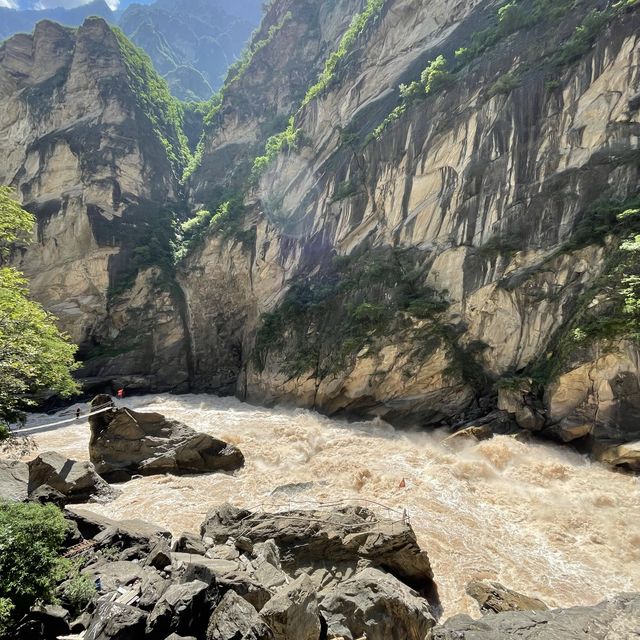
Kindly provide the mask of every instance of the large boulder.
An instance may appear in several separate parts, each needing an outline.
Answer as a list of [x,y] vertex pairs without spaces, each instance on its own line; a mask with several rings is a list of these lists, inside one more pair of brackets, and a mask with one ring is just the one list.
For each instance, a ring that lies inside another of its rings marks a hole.
[[138,608],[121,603],[111,601],[106,598],[100,600],[92,616],[84,637],[93,640],[138,640],[144,636],[147,614]]
[[225,595],[211,616],[206,636],[207,640],[274,640],[273,633],[267,625],[260,617],[254,607],[233,591],[229,591]]
[[601,603],[593,607],[580,607],[543,611],[513,611],[487,615],[479,620],[474,620],[467,616],[457,616],[449,620],[443,625],[433,629],[432,640],[504,640],[512,638],[522,640],[631,640],[640,636],[640,594],[626,594]]
[[420,549],[411,526],[401,518],[396,521],[378,518],[372,511],[359,507],[349,507],[333,511],[294,511],[274,514],[261,512],[253,513],[226,505],[210,510],[201,528],[202,535],[221,545],[229,539],[248,538],[252,544],[273,540],[280,553],[282,569],[291,575],[299,569],[311,573],[316,569],[338,568],[340,573],[369,565],[382,568],[425,595],[436,598],[436,590],[427,553]]
[[[90,417],[91,436],[89,448],[90,458],[100,475],[112,481],[123,481],[135,474],[148,475],[169,473],[178,474],[194,474],[220,471],[229,472],[242,468],[245,458],[236,447],[197,431],[180,422],[168,419],[158,413],[141,413],[128,409],[114,409]],[[97,396],[91,407],[105,405],[104,397]]]
[[26,463],[14,460],[10,460],[0,459],[0,499],[22,502],[26,500],[28,496],[29,469]]
[[120,492],[112,488],[100,477],[92,463],[75,461],[55,452],[44,452],[28,463],[29,471],[29,484],[28,488],[30,493],[45,485],[61,493],[68,502],[83,503],[91,500],[99,502],[107,502],[118,496]]
[[270,599],[260,612],[262,617],[266,621],[273,632],[275,640],[318,640],[321,632],[321,627],[315,586],[308,575],[304,574],[297,579]]
[[478,602],[480,609],[482,613],[497,613],[506,611],[523,610],[548,610],[547,605],[539,599],[524,595],[505,587],[499,583],[491,581],[483,581],[477,580],[471,582],[467,585],[466,592]]
[[424,640],[436,623],[427,601],[391,575],[373,568],[367,568],[350,579],[336,585],[321,594],[321,612],[327,624],[329,637],[341,637],[347,640],[355,640],[364,636],[369,640]]

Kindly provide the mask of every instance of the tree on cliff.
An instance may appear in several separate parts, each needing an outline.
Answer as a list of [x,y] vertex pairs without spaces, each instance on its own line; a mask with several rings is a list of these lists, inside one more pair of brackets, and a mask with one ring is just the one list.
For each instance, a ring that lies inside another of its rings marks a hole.
[[[67,397],[77,391],[77,387],[70,372],[77,366],[74,357],[77,347],[68,341],[68,337],[57,329],[53,317],[38,304],[28,298],[27,282],[19,271],[7,266],[0,266],[0,440],[8,436],[8,424],[24,419],[23,409],[32,404],[34,394],[48,390]],[[11,248],[27,242],[34,224],[34,217],[19,206],[7,187],[0,187],[0,265],[7,257]]]

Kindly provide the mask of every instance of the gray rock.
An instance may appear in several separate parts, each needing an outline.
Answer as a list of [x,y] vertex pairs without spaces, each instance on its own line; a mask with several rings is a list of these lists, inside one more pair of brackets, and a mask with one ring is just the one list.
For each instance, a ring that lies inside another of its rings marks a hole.
[[145,565],[154,567],[159,570],[163,570],[167,567],[171,565],[171,553],[169,545],[164,539],[155,544],[155,546],[151,549],[144,562]]
[[491,612],[496,613],[507,611],[522,610],[548,610],[547,605],[541,600],[524,595],[505,587],[500,583],[488,581],[471,581],[466,588],[466,592],[479,603],[481,613],[487,613]]
[[174,541],[173,549],[175,552],[202,555],[204,556],[207,550],[201,538],[194,534],[185,532]]
[[29,469],[27,464],[19,461],[0,459],[0,498],[7,500],[22,502],[26,500],[28,496]]
[[84,636],[93,640],[138,640],[144,636],[145,630],[145,625],[147,614],[137,608],[119,603],[101,599],[98,603]]
[[106,502],[118,496],[120,492],[112,488],[97,474],[93,464],[89,462],[80,462],[69,459],[55,452],[44,452],[28,463],[29,471],[29,494],[43,485],[47,485],[64,495],[69,502],[87,502],[92,499],[101,502]]
[[[233,446],[191,428],[177,421],[170,420],[157,413],[140,413],[127,409],[118,409],[93,416],[89,420],[91,428],[91,436],[89,448],[90,458],[99,473],[108,479],[117,475],[118,479],[135,474],[148,475],[169,473],[178,474],[205,473],[217,471],[235,471],[243,466],[244,458],[241,452]],[[100,396],[93,403],[103,402]]]
[[273,633],[251,605],[233,591],[229,591],[224,596],[212,615],[209,624],[206,636],[207,640],[274,640]]
[[391,575],[373,568],[367,568],[352,578],[336,585],[321,594],[320,612],[327,623],[329,637],[340,636],[347,640],[354,640],[366,634],[367,640],[425,640],[435,623],[428,602]]
[[265,604],[261,612],[262,617],[270,627],[273,632],[275,640],[319,640],[321,629],[315,586],[308,575],[302,575],[287,587],[279,592]]
[[32,608],[13,635],[18,640],[31,640],[37,638],[40,640],[56,640],[58,636],[68,634],[70,630],[70,626],[69,622],[70,618],[69,612],[65,608],[55,605],[46,605]]
[[226,504],[209,512],[201,528],[202,535],[210,537],[218,544],[225,543],[229,538],[248,537],[254,545],[271,539],[279,549],[282,569],[291,574],[301,568],[309,571],[333,565],[356,568],[363,563],[383,567],[404,582],[423,593],[429,593],[434,589],[432,572],[427,554],[419,548],[414,533],[409,524],[399,521],[381,520],[371,511],[358,507],[349,507],[331,512],[323,511],[295,511],[275,514],[265,513],[252,513]]
[[209,585],[203,581],[195,581],[171,585],[162,596],[148,617],[146,628],[147,634],[153,637],[163,637],[173,632],[180,634],[193,633],[198,637],[205,632],[211,611]]
[[625,594],[591,607],[578,607],[567,609],[522,612],[518,611],[489,614],[476,621],[466,616],[458,616],[433,629],[433,640],[609,640],[631,640],[640,637],[640,594]]

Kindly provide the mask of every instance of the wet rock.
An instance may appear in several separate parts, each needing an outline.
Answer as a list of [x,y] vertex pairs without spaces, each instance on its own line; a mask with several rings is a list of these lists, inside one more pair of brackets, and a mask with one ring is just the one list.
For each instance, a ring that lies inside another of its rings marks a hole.
[[98,603],[85,633],[85,637],[94,640],[138,640],[144,636],[147,614],[135,607],[116,602],[112,602],[102,598]]
[[349,580],[338,584],[320,595],[321,599],[320,610],[327,623],[329,637],[340,636],[348,640],[354,640],[363,636],[370,640],[424,640],[435,623],[428,602],[391,575],[373,568],[367,568]]
[[227,505],[211,510],[201,528],[201,533],[220,544],[242,535],[250,538],[253,544],[272,540],[278,548],[282,567],[285,572],[291,573],[299,569],[309,572],[318,568],[326,568],[328,558],[334,564],[355,567],[362,563],[383,567],[401,580],[422,592],[428,592],[434,588],[433,577],[427,554],[420,549],[410,525],[402,521],[393,521],[377,518],[373,512],[359,507],[351,507],[330,512],[324,511],[295,511],[277,514],[253,513]]
[[29,468],[27,464],[19,461],[0,459],[0,498],[7,500],[22,502],[26,500],[28,495]]
[[610,466],[629,471],[640,472],[640,440],[634,442],[609,445],[605,443],[598,443],[594,448],[594,455],[595,459]]
[[29,471],[29,489],[30,493],[42,486],[47,485],[64,495],[69,502],[87,502],[91,500],[106,502],[115,498],[120,492],[112,488],[97,474],[93,464],[89,462],[80,462],[69,459],[55,452],[44,452],[28,463]]
[[275,640],[316,640],[320,637],[321,627],[315,586],[308,575],[304,574],[268,601],[260,612],[263,619],[267,622],[273,633]]
[[233,591],[229,591],[225,595],[211,616],[206,636],[207,640],[274,640],[273,633],[251,605]]
[[[89,448],[91,461],[95,464],[97,471],[107,479],[135,474],[148,475],[169,473],[178,474],[190,474],[237,470],[244,465],[244,457],[237,448],[191,428],[177,421],[170,420],[157,413],[140,413],[127,409],[120,409],[96,415],[90,418],[91,436]],[[93,403],[102,401],[98,396]]]
[[153,637],[163,637],[173,632],[181,634],[193,633],[197,636],[203,634],[207,626],[211,611],[210,599],[212,594],[208,592],[209,587],[207,583],[198,580],[179,584],[174,584],[169,587],[160,599],[148,617],[146,629],[147,634]]
[[494,434],[489,426],[470,426],[449,436],[443,441],[443,445],[453,449],[459,449],[463,447],[468,443],[475,443],[492,438]]
[[514,418],[519,427],[532,431],[539,431],[545,426],[545,417],[542,408],[537,406],[537,402],[531,391],[531,385],[527,382],[523,380],[522,384],[515,388],[507,388],[503,387],[498,390],[498,408],[514,416]]
[[506,611],[525,610],[548,610],[547,605],[541,600],[524,595],[505,587],[499,583],[488,581],[471,581],[466,588],[466,592],[479,603],[481,613],[498,613]]
[[640,630],[640,594],[629,594],[616,597],[593,607],[580,607],[542,611],[514,611],[486,615],[479,620],[474,620],[467,616],[458,616],[433,629],[433,640],[504,640],[508,639],[531,640],[610,640],[631,640],[637,637]]

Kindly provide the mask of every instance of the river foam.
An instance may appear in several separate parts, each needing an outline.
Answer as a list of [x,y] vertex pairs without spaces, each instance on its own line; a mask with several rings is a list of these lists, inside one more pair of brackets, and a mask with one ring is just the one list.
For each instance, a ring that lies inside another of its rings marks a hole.
[[[553,606],[591,605],[615,593],[640,590],[640,484],[637,478],[616,474],[565,449],[541,444],[525,444],[503,435],[453,453],[441,444],[444,434],[397,431],[381,421],[350,423],[336,421],[305,410],[267,409],[246,405],[235,399],[200,395],[173,396],[161,395],[127,399],[123,404],[131,408],[158,412],[237,445],[245,455],[246,467],[234,475],[219,474],[195,477],[154,476],[121,485],[123,495],[108,505],[86,505],[92,510],[114,518],[142,518],[168,527],[175,533],[197,530],[209,508],[227,501],[239,507],[272,510],[351,502],[370,506],[392,519],[407,510],[421,546],[429,553],[446,616],[464,612],[478,614],[474,602],[463,593],[467,581],[478,578],[496,579],[509,587],[540,598]],[[88,459],[89,427],[85,421],[34,433],[40,451],[54,450],[76,459]],[[50,416],[33,415],[26,426],[32,427],[56,420]],[[294,483],[312,484],[274,492],[278,487]],[[75,415],[75,406],[57,416]]]

